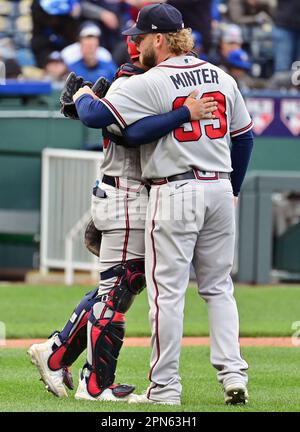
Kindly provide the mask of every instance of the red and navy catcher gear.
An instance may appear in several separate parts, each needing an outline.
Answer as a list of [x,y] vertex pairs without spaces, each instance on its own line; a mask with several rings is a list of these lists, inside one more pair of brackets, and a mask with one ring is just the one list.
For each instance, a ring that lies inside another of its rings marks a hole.
[[133,63],[137,61],[139,61],[140,52],[139,52],[135,43],[132,37],[133,36],[127,36],[127,38],[126,40],[128,53],[130,57],[131,62]]
[[[100,274],[102,280],[109,279],[114,276],[118,279],[113,289],[108,293],[98,297],[98,303],[94,304],[89,317],[90,337],[93,364],[87,364],[86,366],[90,373],[86,379],[88,392],[94,397],[99,396],[106,388],[110,388],[114,382],[118,356],[123,343],[125,332],[125,312],[127,312],[134,300],[135,296],[139,294],[146,286],[144,271],[144,260],[129,260],[124,264],[117,265]],[[133,390],[131,388],[128,394]]]
[[57,333],[60,343],[52,345],[53,352],[48,359],[48,367],[53,371],[63,368],[65,371],[65,384],[70,388],[71,388],[67,383],[69,378],[68,369],[85,349],[87,346],[87,324],[89,315],[92,307],[97,301],[98,288],[96,288],[85,295],[85,296],[77,306],[69,320],[61,332],[54,332],[50,337],[55,333]]
[[121,65],[117,71],[114,77],[114,81],[115,80],[121,77],[130,77],[134,75],[143,74],[145,71],[145,69],[141,68],[130,63],[125,63]]

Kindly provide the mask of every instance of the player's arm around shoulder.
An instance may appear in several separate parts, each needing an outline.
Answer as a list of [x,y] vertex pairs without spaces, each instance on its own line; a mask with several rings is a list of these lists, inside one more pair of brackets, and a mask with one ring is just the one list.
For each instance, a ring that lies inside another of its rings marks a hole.
[[150,82],[147,76],[147,71],[145,74],[133,76],[129,79],[120,87],[115,91],[107,96],[103,101],[115,116],[122,128],[124,128],[141,119],[148,116],[159,114],[160,112],[161,101],[157,98],[158,91],[156,83],[154,83],[152,79]]

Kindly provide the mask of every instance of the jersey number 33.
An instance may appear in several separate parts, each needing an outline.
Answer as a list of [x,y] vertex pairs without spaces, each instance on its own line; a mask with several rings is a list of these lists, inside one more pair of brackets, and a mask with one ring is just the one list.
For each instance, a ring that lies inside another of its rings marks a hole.
[[[218,104],[218,108],[213,114],[217,117],[213,120],[219,120],[219,126],[212,125],[214,124],[204,126],[206,136],[211,139],[218,139],[222,138],[226,135],[228,127],[227,125],[226,106],[226,99],[224,94],[218,91],[216,92],[207,92],[203,94],[201,98],[208,97],[213,97]],[[180,127],[174,130],[174,137],[180,142],[184,142],[197,141],[201,138],[202,134],[201,126],[199,121],[193,121],[189,123],[191,126],[191,130],[189,131],[184,130],[184,127]],[[173,109],[177,109],[183,105],[187,97],[177,97],[173,103]]]

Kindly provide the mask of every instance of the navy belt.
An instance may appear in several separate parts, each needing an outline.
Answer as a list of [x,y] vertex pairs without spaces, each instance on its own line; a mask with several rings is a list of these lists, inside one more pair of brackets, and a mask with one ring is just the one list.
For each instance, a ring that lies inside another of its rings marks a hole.
[[[116,188],[120,188],[119,177],[117,177],[111,176],[104,174],[102,180],[103,183],[107,184]],[[141,185],[145,186],[147,188],[148,192],[150,188],[148,184],[143,184],[145,183],[141,182]]]
[[185,180],[189,179],[206,180],[230,179],[230,173],[222,172],[210,172],[198,170],[194,169],[196,170],[191,170],[181,174],[155,179],[150,179],[149,181],[150,185],[159,185],[164,184],[169,182]]

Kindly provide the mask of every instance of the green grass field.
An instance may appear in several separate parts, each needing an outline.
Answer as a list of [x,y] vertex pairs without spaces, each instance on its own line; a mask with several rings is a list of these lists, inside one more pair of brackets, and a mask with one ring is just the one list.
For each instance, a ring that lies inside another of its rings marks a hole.
[[[25,350],[11,349],[2,350],[0,360],[1,375],[0,398],[0,412],[15,411],[95,411],[116,412],[127,411],[158,412],[162,411],[209,412],[223,411],[227,412],[270,411],[300,411],[299,384],[299,350],[292,348],[243,348],[243,355],[251,366],[249,373],[250,381],[249,385],[250,401],[246,406],[228,406],[224,404],[221,386],[217,382],[214,369],[209,365],[209,349],[205,347],[186,347],[182,349],[181,364],[181,372],[183,388],[183,402],[181,407],[175,407],[148,405],[130,405],[126,403],[103,403],[75,401],[71,391],[69,399],[58,399],[44,390],[42,383],[38,381],[38,373],[35,367],[31,365]],[[145,348],[124,348],[121,354],[118,368],[117,381],[133,383],[137,386],[137,392],[142,392],[147,386],[148,363],[150,350]],[[75,383],[77,384],[77,373],[84,360],[83,358],[78,360],[72,368]]]
[[[70,391],[70,397],[64,400],[58,399],[45,391],[35,367],[30,362],[25,349],[1,349],[0,354],[0,412],[23,411],[87,411],[124,412],[128,411],[157,412],[167,411],[202,412],[295,411],[300,412],[299,383],[299,348],[282,348],[260,347],[242,349],[243,355],[250,365],[249,374],[250,403],[245,406],[226,406],[223,400],[222,387],[217,383],[215,370],[209,363],[209,347],[183,347],[181,359],[181,372],[183,388],[183,403],[181,407],[173,407],[149,405],[129,405],[125,403],[100,403],[76,401]],[[32,286],[18,285],[1,285],[0,290],[0,321],[5,324],[8,338],[47,337],[53,330],[61,328],[79,300],[90,288],[84,287]],[[293,332],[292,323],[300,320],[299,304],[300,286],[260,287],[238,286],[235,291],[240,313],[241,336],[290,336]],[[147,388],[150,348],[123,348],[119,361],[116,382],[127,382],[136,385],[138,394]],[[193,285],[187,291],[185,314],[185,335],[199,336],[208,334],[207,314],[205,304],[199,297]],[[147,293],[142,293],[128,314],[127,335],[132,336],[149,335]],[[78,381],[78,372],[85,360],[84,355],[71,367],[76,386]]]
[[[76,305],[83,295],[92,288],[82,287],[48,286],[2,285],[0,289],[0,320],[6,324],[7,338],[22,338],[47,337],[54,329],[61,329]],[[238,286],[235,291],[240,315],[240,336],[290,336],[293,332],[292,323],[300,320],[299,304],[300,292],[300,286],[260,287]],[[187,291],[185,313],[185,320],[184,331],[186,336],[208,336],[208,326],[206,306],[204,302],[199,296],[195,287],[192,285]],[[136,300],[127,317],[127,336],[142,336],[149,335],[148,312],[148,304],[145,290]]]

